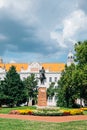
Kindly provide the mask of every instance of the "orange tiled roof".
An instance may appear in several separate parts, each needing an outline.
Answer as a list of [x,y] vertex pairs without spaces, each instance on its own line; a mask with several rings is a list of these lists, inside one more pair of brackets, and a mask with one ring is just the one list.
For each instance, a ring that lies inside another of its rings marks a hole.
[[24,63],[8,63],[4,64],[0,64],[0,68],[1,66],[3,68],[4,66],[7,72],[9,70],[11,66],[15,66],[16,67],[16,71],[19,72],[21,71],[21,67],[22,68],[25,70],[27,70],[28,66],[28,64]]
[[51,72],[60,72],[64,70],[65,66],[65,64],[63,63],[43,63],[42,66],[46,69],[47,69]]
[[[61,72],[63,69],[64,71],[65,65],[64,63],[43,63],[41,64],[47,71],[47,69],[51,72]],[[28,69],[29,64],[25,63],[5,63],[7,64],[0,63],[0,67],[2,68],[6,67],[5,68],[7,72],[9,70],[11,66],[15,66],[18,73],[19,71],[20,73],[22,67],[25,71],[26,70]]]

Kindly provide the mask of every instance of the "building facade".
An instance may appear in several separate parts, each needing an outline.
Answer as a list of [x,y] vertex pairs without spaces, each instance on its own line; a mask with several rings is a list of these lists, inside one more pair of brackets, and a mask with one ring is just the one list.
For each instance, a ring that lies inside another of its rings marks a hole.
[[[3,63],[3,61],[0,57],[0,78],[2,81],[5,77],[6,73],[9,69],[11,66],[15,66],[18,73],[19,73],[22,80],[26,78],[32,74],[30,73],[34,73],[36,78],[38,79],[39,77],[39,71],[43,66],[45,70],[46,80],[45,84],[46,88],[50,88],[49,87],[52,82],[55,82],[55,86],[57,85],[57,81],[59,80],[61,76],[61,72],[64,70],[65,66],[65,64],[63,63],[40,63],[36,62],[28,63],[11,63],[13,62],[9,63]],[[49,106],[56,106],[56,95],[53,97],[48,97],[47,104]],[[74,62],[74,60],[72,52],[69,52],[67,61],[67,65],[69,65]],[[40,80],[38,83],[38,86],[40,86]]]

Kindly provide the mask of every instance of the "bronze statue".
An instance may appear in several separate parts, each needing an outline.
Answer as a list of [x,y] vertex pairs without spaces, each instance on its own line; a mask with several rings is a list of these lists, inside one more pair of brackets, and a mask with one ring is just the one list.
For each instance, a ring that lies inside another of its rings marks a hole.
[[45,70],[43,66],[42,69],[39,71],[40,75],[40,80],[41,84],[44,84],[46,79],[45,72]]

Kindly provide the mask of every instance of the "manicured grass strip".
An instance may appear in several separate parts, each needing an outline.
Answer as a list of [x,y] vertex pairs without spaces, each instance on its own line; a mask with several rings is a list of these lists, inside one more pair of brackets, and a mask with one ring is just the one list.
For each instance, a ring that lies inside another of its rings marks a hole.
[[36,109],[36,107],[34,106],[21,106],[23,107],[19,107],[7,108],[2,107],[4,108],[0,108],[0,113],[7,114],[11,111],[14,110],[29,109]]
[[1,119],[0,117],[0,130],[87,130],[87,121],[80,121],[70,122],[68,123],[69,122],[65,123],[46,123],[42,122],[28,121],[23,120],[9,119]]
[[87,115],[87,111],[82,112],[85,114],[83,115]]

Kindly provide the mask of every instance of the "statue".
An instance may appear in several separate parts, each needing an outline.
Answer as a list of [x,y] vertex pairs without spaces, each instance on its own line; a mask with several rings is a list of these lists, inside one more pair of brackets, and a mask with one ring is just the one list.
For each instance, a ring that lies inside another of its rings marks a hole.
[[41,84],[45,85],[44,84],[46,79],[45,74],[45,70],[43,66],[42,69],[39,71],[40,75],[40,80]]

